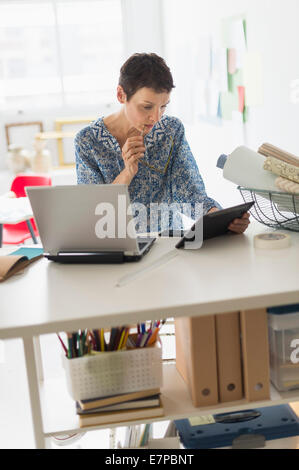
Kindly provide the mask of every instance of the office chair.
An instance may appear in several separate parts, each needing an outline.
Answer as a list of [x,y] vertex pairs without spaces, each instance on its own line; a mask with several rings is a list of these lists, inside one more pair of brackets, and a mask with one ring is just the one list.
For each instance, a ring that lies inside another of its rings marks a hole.
[[[16,197],[26,197],[25,187],[30,186],[52,186],[51,177],[46,175],[36,175],[18,174],[12,182],[11,189],[16,195]],[[19,244],[32,237],[32,236],[26,222],[22,222],[14,225],[10,224],[3,224],[3,244]],[[30,219],[34,234],[36,237],[39,235],[34,219]]]

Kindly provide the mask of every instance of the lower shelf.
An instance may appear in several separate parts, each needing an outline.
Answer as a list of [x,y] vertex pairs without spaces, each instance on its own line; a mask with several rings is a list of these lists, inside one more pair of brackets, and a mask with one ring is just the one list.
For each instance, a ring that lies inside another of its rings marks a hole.
[[299,390],[290,392],[279,392],[273,387],[271,387],[271,399],[266,401],[254,402],[249,402],[244,399],[235,402],[221,403],[212,407],[196,408],[192,405],[188,390],[183,380],[177,371],[175,364],[169,364],[163,366],[164,381],[164,385],[162,389],[162,396],[165,413],[163,417],[126,422],[119,423],[119,422],[83,428],[79,427],[78,418],[75,411],[75,403],[69,395],[66,388],[66,382],[64,377],[57,379],[50,379],[42,382],[40,387],[41,393],[41,402],[43,415],[44,431],[45,436],[57,435],[90,430],[137,424],[141,422],[162,421],[186,418],[192,416],[199,416],[236,411],[244,409],[249,409],[294,402],[299,401]]

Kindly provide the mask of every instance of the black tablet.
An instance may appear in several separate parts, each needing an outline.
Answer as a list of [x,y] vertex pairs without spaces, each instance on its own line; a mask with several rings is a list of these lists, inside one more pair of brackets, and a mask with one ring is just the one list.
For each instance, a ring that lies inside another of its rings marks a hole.
[[250,202],[244,204],[207,214],[203,216],[202,220],[199,219],[192,227],[180,240],[176,245],[176,248],[182,248],[185,246],[185,242],[192,243],[194,240],[194,235],[196,224],[203,223],[203,240],[211,239],[218,236],[223,235],[229,232],[228,227],[233,220],[240,218],[256,203]]

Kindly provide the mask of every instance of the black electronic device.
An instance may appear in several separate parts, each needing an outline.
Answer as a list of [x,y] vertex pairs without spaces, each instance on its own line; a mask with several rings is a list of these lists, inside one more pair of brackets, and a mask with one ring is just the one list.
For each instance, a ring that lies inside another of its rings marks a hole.
[[202,224],[202,231],[203,241],[228,233],[229,231],[228,227],[235,219],[242,218],[243,215],[250,210],[250,209],[254,204],[254,202],[251,202],[222,210],[217,211],[204,215],[202,219],[198,219],[193,225],[191,229],[187,232],[184,235],[176,245],[176,248],[184,248],[186,241],[190,244],[194,241],[196,228],[198,227],[198,224]]

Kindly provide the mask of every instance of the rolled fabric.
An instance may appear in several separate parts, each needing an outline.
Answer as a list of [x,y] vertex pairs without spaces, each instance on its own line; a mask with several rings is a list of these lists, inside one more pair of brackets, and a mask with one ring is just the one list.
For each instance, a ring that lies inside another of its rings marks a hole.
[[296,183],[299,183],[299,168],[277,159],[273,157],[267,157],[264,164],[264,169],[284,178],[285,178]]
[[297,183],[295,183],[287,179],[280,177],[275,180],[275,184],[277,188],[285,192],[292,194],[299,194],[299,184]]

